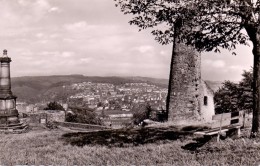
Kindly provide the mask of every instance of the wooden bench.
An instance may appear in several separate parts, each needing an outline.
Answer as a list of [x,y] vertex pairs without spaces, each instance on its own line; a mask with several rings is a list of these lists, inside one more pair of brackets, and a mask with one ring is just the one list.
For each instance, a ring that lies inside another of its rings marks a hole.
[[236,111],[238,112],[225,113],[214,115],[212,118],[213,122],[208,125],[209,127],[209,129],[208,130],[200,131],[195,132],[194,134],[199,135],[210,136],[217,135],[217,141],[219,141],[221,135],[232,129],[233,129],[237,130],[237,134],[239,138],[241,133],[240,129],[244,126],[244,111]]

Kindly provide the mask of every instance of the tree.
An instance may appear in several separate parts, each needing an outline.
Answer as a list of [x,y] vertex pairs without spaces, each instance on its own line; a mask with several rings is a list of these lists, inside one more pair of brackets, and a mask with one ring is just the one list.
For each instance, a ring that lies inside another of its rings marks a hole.
[[149,119],[150,114],[152,110],[150,105],[148,104],[139,104],[141,105],[137,105],[132,108],[133,113],[133,117],[132,120],[135,125],[136,125],[142,122],[143,120],[148,119]]
[[55,101],[53,102],[48,103],[46,108],[43,109],[46,110],[63,110],[64,112],[64,108],[61,106],[63,105],[61,105]]
[[239,101],[238,106],[241,110],[245,110],[249,112],[252,112],[253,110],[253,91],[252,87],[253,79],[253,74],[252,70],[248,71],[244,71],[242,75],[243,77],[241,81],[239,83],[240,92],[239,97]]
[[67,113],[65,118],[67,122],[83,123],[88,124],[92,124],[101,125],[102,123],[100,119],[91,109],[87,108],[74,107],[70,107],[70,111]]
[[238,111],[238,103],[240,91],[238,84],[234,83],[230,81],[226,81],[222,84],[224,85],[215,93],[214,97],[215,109],[215,113],[218,114],[222,113],[233,112]]
[[215,110],[216,114],[227,112],[232,112],[240,110],[244,110],[248,112],[252,112],[253,106],[252,80],[253,81],[252,75],[252,71],[244,71],[242,75],[243,76],[242,80],[238,83],[234,83],[230,81],[226,81],[224,82],[222,87],[218,89],[214,96],[215,108]]
[[[175,53],[176,44],[181,42],[194,47],[199,51],[211,51],[220,52],[220,48],[231,50],[234,50],[238,44],[248,45],[248,42],[251,41],[253,45],[253,54],[254,58],[253,71],[253,81],[252,85],[253,89],[253,119],[251,136],[256,136],[259,131],[260,94],[260,25],[259,27],[260,19],[259,15],[260,9],[260,1],[256,0],[252,1],[248,0],[116,0],[116,6],[119,6],[124,14],[131,14],[135,15],[129,23],[136,25],[142,29],[153,28],[152,34],[155,35],[155,39],[162,44],[167,44],[173,42],[173,57]],[[247,33],[246,35],[243,30]]]

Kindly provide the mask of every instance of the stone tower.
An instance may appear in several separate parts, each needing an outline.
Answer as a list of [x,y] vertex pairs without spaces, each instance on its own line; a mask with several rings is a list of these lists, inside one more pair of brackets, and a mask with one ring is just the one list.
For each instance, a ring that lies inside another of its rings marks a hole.
[[[201,115],[209,115],[201,112],[202,108],[204,96],[203,91],[203,87],[204,89],[203,83],[201,79],[201,55],[196,51],[192,48],[180,43],[176,43],[175,52],[174,56],[172,57],[170,82],[169,83],[169,88],[168,101],[169,105],[167,106],[168,112],[168,120],[176,124],[182,125],[183,124],[187,125],[188,124],[193,124],[204,121],[205,118]],[[215,110],[210,110],[209,116],[213,115]],[[203,109],[204,112],[209,110]]]
[[7,56],[7,50],[3,50],[3,55],[4,56],[0,57],[0,130],[20,130],[26,128],[25,124],[20,123],[18,116],[18,112],[16,108],[16,99],[17,97],[12,94],[11,88],[10,69],[10,64],[11,60],[12,59]]

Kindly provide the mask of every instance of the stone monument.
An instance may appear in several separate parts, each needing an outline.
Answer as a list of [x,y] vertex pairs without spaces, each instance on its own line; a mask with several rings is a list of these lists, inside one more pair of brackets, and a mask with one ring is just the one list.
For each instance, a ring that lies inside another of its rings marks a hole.
[[16,99],[17,97],[12,94],[11,88],[10,67],[11,58],[7,56],[7,50],[3,50],[3,55],[4,56],[0,57],[0,131],[6,131],[15,132],[15,131],[19,132],[24,131],[27,127],[27,125],[19,121],[18,112],[16,108]]

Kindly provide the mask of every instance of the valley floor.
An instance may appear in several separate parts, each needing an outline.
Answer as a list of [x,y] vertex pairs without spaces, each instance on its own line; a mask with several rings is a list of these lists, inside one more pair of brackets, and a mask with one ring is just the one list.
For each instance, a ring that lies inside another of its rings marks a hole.
[[189,146],[192,146],[194,142],[190,136],[189,136],[184,139],[171,140],[154,143],[148,143],[143,145],[124,147],[113,147],[97,145],[90,146],[86,145],[82,147],[75,146],[65,143],[61,136],[66,132],[59,129],[52,130],[42,129],[38,129],[22,134],[0,134],[0,164],[3,165],[193,165],[253,165],[260,164],[260,139],[248,139],[248,131],[243,131],[244,137],[237,139],[228,138],[218,143],[216,141],[212,140],[197,149],[187,150]]

